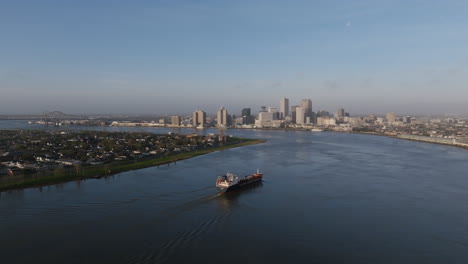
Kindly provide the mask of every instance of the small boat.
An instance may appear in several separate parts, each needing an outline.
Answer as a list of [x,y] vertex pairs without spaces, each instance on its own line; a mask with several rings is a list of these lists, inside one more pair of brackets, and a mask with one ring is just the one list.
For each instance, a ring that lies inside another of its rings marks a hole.
[[322,132],[325,130],[318,128],[312,128],[311,131],[314,132]]
[[263,177],[263,173],[260,173],[258,169],[257,172],[253,174],[245,176],[244,178],[240,178],[234,174],[229,172],[222,176],[218,176],[216,183],[216,187],[222,192],[227,192],[237,190],[247,185],[250,185],[256,183],[261,182]]

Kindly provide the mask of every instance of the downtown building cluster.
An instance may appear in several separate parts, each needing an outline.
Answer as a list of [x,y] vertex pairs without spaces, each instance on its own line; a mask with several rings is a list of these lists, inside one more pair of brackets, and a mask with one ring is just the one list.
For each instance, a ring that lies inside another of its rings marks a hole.
[[191,118],[183,120],[181,116],[171,116],[171,125],[176,126],[190,126],[199,128],[214,127],[227,128],[231,127],[246,128],[271,128],[292,127],[296,128],[316,126],[327,126],[347,123],[349,116],[342,107],[332,114],[327,111],[313,111],[312,99],[303,99],[296,105],[290,106],[289,98],[282,98],[279,103],[279,108],[273,107],[261,106],[257,113],[253,114],[251,108],[242,108],[239,115],[230,115],[227,109],[222,107],[218,110],[214,118],[208,117],[205,111],[199,110],[194,111]]

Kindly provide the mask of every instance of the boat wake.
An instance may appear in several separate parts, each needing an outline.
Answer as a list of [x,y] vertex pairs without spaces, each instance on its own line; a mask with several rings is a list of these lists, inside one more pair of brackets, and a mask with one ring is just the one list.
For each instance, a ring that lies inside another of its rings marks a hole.
[[181,233],[175,238],[167,241],[160,247],[158,249],[149,251],[147,254],[141,256],[141,258],[134,263],[167,263],[179,252],[184,252],[184,250],[193,245],[197,240],[201,238],[207,233],[215,227],[218,223],[222,222],[223,216],[217,216],[200,223],[192,228]]
[[[178,258],[183,257],[177,254],[180,252],[186,252],[200,240],[204,239],[208,233],[222,227],[230,216],[234,208],[239,205],[239,197],[243,194],[257,190],[262,187],[262,181],[245,187],[242,192],[237,191],[226,193],[218,193],[209,195],[174,206],[161,211],[159,217],[154,219],[155,225],[160,225],[166,222],[183,221],[182,217],[189,211],[205,208],[204,206],[215,201],[216,205],[213,209],[213,212],[210,213],[213,217],[206,218],[195,224],[172,226],[178,230],[183,230],[183,231],[170,235],[168,240],[161,244],[149,243],[143,253],[130,258],[128,263],[166,263],[173,262]],[[185,228],[178,228],[182,226]]]
[[[201,239],[208,233],[218,226],[220,224],[224,222],[225,218],[229,217],[229,211],[225,211],[224,213],[205,220],[179,233],[173,238],[168,240],[161,245],[157,246],[149,246],[146,251],[142,254],[130,259],[129,263],[169,263],[177,254],[177,252],[183,252],[188,248],[194,245],[197,241]],[[204,202],[219,198],[220,194],[216,194],[209,197],[206,197],[197,201],[199,205],[200,202]],[[180,207],[193,207],[194,202],[185,204]]]

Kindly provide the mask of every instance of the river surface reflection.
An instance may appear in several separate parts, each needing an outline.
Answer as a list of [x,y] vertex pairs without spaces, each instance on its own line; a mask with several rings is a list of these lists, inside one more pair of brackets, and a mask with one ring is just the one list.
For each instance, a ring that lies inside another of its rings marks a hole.
[[[464,263],[468,257],[468,150],[375,136],[332,133],[238,130],[227,130],[225,134],[268,139],[266,143],[207,154],[173,164],[117,174],[110,177],[23,190],[0,194],[0,246],[3,263],[287,263]],[[258,167],[266,177],[262,184],[231,194],[219,194],[214,185],[217,176],[229,171],[242,175],[255,172]],[[28,128],[27,123],[0,121],[0,128]],[[73,127],[74,130],[90,129],[134,131],[132,128],[103,128]],[[147,128],[134,128],[139,131],[164,133],[175,130]],[[212,133],[216,130],[198,130],[198,133]],[[196,130],[182,129],[174,131],[188,133]]]

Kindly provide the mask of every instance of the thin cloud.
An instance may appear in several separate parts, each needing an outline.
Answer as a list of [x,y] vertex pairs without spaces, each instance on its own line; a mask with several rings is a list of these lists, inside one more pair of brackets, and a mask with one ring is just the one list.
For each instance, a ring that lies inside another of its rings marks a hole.
[[328,90],[331,91],[337,91],[342,89],[343,88],[338,81],[332,80],[327,80],[323,83],[323,87]]
[[352,26],[351,21],[347,21],[346,25],[345,23],[346,27],[351,27]]

